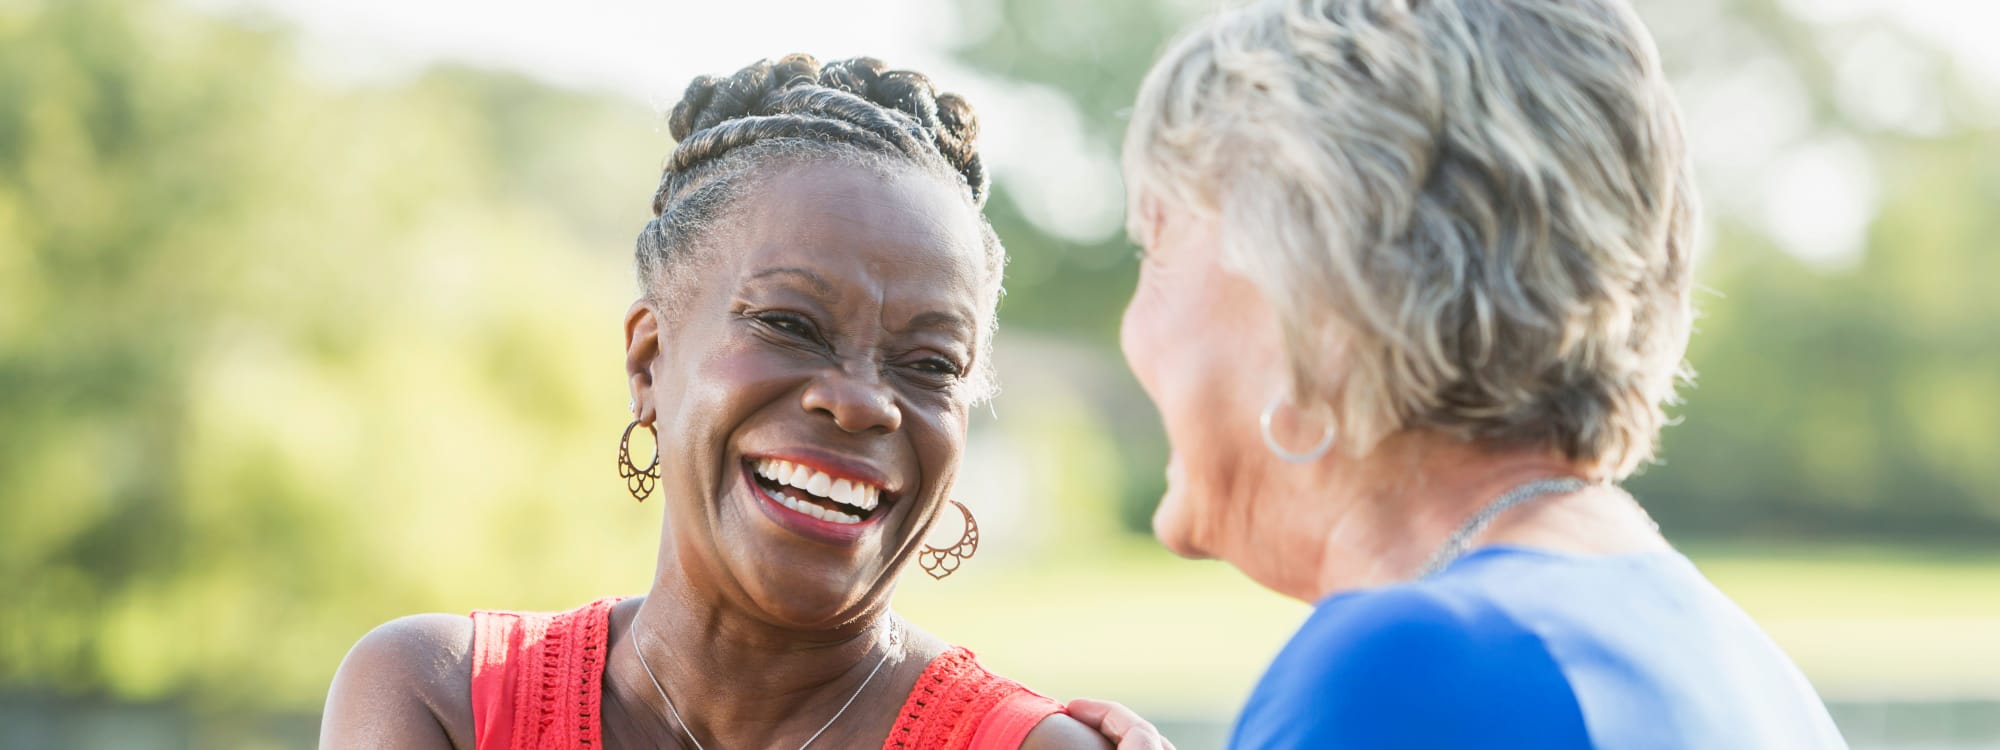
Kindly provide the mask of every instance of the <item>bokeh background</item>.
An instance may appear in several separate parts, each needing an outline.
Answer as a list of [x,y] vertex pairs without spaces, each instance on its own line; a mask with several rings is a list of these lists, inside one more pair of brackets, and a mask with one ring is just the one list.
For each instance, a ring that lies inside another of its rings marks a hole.
[[[907,577],[898,605],[908,616],[1049,694],[1121,699],[1159,720],[1186,750],[1217,747],[1230,714],[1306,608],[1262,591],[1224,565],[1172,559],[1146,533],[1166,451],[1153,413],[1119,363],[1114,332],[1136,270],[1122,227],[1116,148],[1139,76],[1173,30],[1211,5],[1181,0],[959,0],[527,3],[265,0],[0,0],[0,747],[257,748],[311,745],[325,686],[346,648],[372,625],[405,613],[494,607],[556,609],[646,586],[661,510],[625,497],[611,459],[626,416],[619,317],[634,294],[628,257],[669,142],[662,118],[689,77],[792,51],[877,57],[926,71],[979,106],[998,190],[988,210],[1013,254],[998,355],[1006,392],[977,423],[963,491],[985,530],[981,555],[948,582]],[[1657,464],[1629,484],[1675,540],[1803,665],[1856,747],[2000,748],[2000,247],[2000,4],[1984,0],[1640,0],[1687,107],[1707,204],[1693,364],[1699,372]]]

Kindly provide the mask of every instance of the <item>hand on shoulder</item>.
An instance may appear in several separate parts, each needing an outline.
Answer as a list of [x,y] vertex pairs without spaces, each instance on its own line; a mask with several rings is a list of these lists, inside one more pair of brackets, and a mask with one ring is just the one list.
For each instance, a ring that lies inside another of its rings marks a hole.
[[369,748],[446,749],[472,746],[470,689],[472,625],[470,618],[455,615],[427,614],[402,617],[374,628],[351,648],[336,673],[326,702],[319,743],[321,748]]
[[[1132,710],[1119,703],[1089,699],[1076,699],[1064,706],[1067,713],[1053,715],[1036,727],[1023,744],[1024,750],[1031,748],[1106,748],[1115,747],[1119,750],[1174,750],[1174,746],[1149,722]],[[1037,744],[1038,737],[1046,729],[1049,733],[1046,744]]]

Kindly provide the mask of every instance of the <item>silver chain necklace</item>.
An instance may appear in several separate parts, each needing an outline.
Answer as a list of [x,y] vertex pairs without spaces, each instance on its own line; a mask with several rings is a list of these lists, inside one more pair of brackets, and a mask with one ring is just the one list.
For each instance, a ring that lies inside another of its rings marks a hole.
[[[900,629],[892,622],[884,655],[836,713],[800,746],[799,750],[805,750],[839,719],[853,704],[894,653],[896,645],[900,642]],[[648,663],[637,639],[638,616],[636,613],[628,636],[642,666],[678,726],[697,750],[706,750],[693,733],[691,728],[678,712]]]
[[1565,494],[1579,491],[1589,486],[1589,482],[1573,477],[1536,480],[1515,487],[1482,509],[1454,532],[1440,549],[1436,551],[1420,570],[1416,578],[1427,578],[1439,572],[1464,554],[1470,541],[1488,527],[1501,513],[1530,500],[1554,494]]

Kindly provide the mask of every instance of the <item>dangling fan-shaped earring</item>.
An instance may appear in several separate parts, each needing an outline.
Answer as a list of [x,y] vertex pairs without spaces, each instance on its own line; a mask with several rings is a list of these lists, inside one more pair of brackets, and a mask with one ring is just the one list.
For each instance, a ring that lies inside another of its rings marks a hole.
[[963,503],[953,500],[952,504],[958,507],[964,517],[964,529],[958,541],[949,547],[938,547],[926,545],[921,549],[918,558],[920,567],[935,579],[943,579],[957,570],[963,560],[973,557],[979,545],[979,532],[974,517]]
[[[628,491],[638,502],[643,502],[652,492],[659,477],[659,459],[657,447],[657,433],[654,433],[656,447],[650,464],[642,469],[632,462],[629,449],[629,439],[633,430],[642,424],[635,419],[623,432],[618,449],[618,472],[620,477],[626,480]],[[646,425],[649,432],[653,431],[652,425]]]

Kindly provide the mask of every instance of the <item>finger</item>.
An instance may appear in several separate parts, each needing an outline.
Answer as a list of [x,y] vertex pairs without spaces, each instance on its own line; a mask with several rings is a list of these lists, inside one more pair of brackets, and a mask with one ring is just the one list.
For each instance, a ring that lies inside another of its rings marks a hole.
[[1172,744],[1165,739],[1152,725],[1144,723],[1142,719],[1140,725],[1132,727],[1117,744],[1117,750],[1175,750]]
[[1124,748],[1128,739],[1136,742],[1131,747],[1148,750],[1165,747],[1164,742],[1157,729],[1129,708],[1114,702],[1085,699],[1077,699],[1069,703],[1066,707],[1073,717],[1098,731]]
[[1106,716],[1116,704],[1090,699],[1075,699],[1065,704],[1065,711],[1075,719],[1091,728],[1102,732],[1102,725]]
[[1118,750],[1174,750],[1173,746],[1156,727],[1135,712],[1119,704],[1112,703],[1106,717],[1106,729],[1100,732],[1116,741]]

